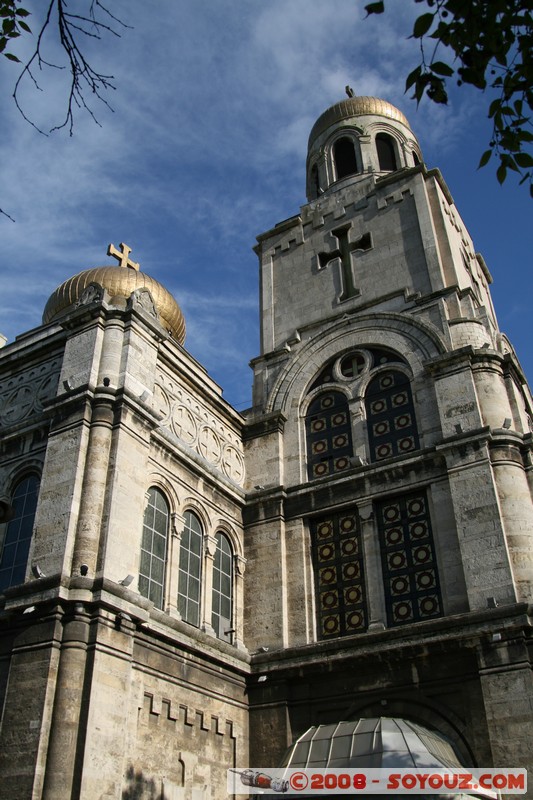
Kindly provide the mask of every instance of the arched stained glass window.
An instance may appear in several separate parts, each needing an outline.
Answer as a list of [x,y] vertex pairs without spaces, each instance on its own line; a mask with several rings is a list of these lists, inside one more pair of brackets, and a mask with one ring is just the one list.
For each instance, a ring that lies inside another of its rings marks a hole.
[[392,137],[384,133],[379,133],[376,137],[376,146],[380,170],[387,171],[393,171],[398,169],[394,144]]
[[212,612],[212,627],[219,638],[232,641],[232,618],[233,596],[233,553],[230,541],[226,535],[219,532],[216,536],[216,548],[213,567]]
[[311,535],[317,607],[317,617],[318,639],[324,639],[360,633],[365,631],[367,627],[366,590],[365,585],[362,539],[357,511],[348,509],[340,513],[334,513],[311,522]]
[[148,503],[145,510],[142,539],[139,579],[139,592],[144,596],[153,601],[156,607],[162,609],[164,600],[165,572],[168,538],[169,512],[169,506],[162,492],[154,487],[150,487],[148,494]]
[[350,175],[356,174],[358,171],[354,143],[352,139],[344,136],[336,141],[333,148],[333,152],[335,165],[336,179],[339,180]]
[[179,566],[178,591],[178,609],[184,622],[198,627],[200,623],[200,613],[203,543],[203,532],[199,518],[193,513],[188,510],[185,514],[185,524],[181,539]]
[[32,474],[25,477],[16,485],[12,497],[12,504],[14,511],[14,516],[6,527],[0,562],[0,592],[4,589],[24,582],[36,510],[40,483],[38,476]]
[[331,391],[320,395],[310,404],[306,419],[306,428],[308,467],[308,475],[310,479],[338,473],[350,467],[350,458],[353,454],[350,418],[347,399],[341,392]]
[[419,448],[419,441],[409,379],[404,373],[394,370],[390,370],[378,374],[368,385],[365,400],[371,461],[377,461],[411,452]]

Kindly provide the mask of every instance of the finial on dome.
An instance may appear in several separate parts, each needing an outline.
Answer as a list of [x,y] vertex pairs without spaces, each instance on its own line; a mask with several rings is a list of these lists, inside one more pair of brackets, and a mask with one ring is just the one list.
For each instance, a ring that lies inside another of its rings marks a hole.
[[129,255],[131,251],[130,247],[124,243],[120,243],[121,251],[116,248],[113,244],[108,244],[107,254],[114,257],[120,262],[119,266],[125,268],[130,268],[139,271],[140,269],[140,264],[129,259]]
[[347,95],[349,98],[353,98],[355,95],[353,88],[348,85],[345,86],[345,91]]

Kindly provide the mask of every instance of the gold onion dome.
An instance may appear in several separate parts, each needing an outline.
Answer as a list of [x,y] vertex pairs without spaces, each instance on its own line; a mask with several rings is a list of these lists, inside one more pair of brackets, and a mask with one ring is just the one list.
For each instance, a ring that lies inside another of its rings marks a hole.
[[368,115],[374,115],[383,116],[401,123],[410,129],[409,122],[402,112],[390,103],[379,98],[367,96],[353,96],[336,103],[326,110],[316,121],[311,131],[309,138],[309,144],[331,126],[341,121],[355,116]]
[[43,325],[56,319],[77,302],[86,288],[92,283],[99,284],[108,292],[111,298],[118,297],[128,299],[135,290],[146,288],[152,297],[162,325],[182,345],[185,339],[185,322],[183,314],[175,299],[161,283],[139,270],[139,265],[126,258],[131,250],[122,244],[125,253],[118,252],[110,245],[108,253],[122,261],[120,265],[97,267],[80,272],[62,283],[52,294],[48,300],[43,313]]

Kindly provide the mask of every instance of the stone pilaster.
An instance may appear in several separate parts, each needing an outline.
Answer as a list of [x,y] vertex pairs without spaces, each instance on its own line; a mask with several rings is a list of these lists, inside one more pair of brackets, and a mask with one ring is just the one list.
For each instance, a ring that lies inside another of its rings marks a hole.
[[62,620],[62,634],[54,699],[54,704],[42,798],[46,800],[65,800],[76,794],[79,777],[76,772],[78,749],[86,734],[84,728],[87,722],[87,696],[84,691],[86,676],[90,618],[82,603],[76,603],[65,615]]
[[87,564],[89,576],[94,576],[97,570],[102,518],[109,474],[109,457],[112,439],[114,392],[106,387],[100,387],[94,398],[83,485],[77,529],[72,561],[72,572],[77,575],[80,564]]
[[[483,640],[478,649],[479,673],[484,702],[494,768],[527,768],[530,781],[533,774],[533,751],[531,745],[533,738],[533,675],[531,659],[526,639],[521,635],[508,635],[504,629],[500,630],[496,629]],[[521,795],[529,798],[533,797],[533,791],[530,785],[527,795]]]

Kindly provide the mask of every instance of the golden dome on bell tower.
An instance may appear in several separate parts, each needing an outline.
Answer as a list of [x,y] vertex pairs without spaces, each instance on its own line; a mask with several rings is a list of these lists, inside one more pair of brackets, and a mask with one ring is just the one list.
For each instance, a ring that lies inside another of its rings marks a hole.
[[121,251],[116,249],[113,245],[109,245],[107,253],[118,259],[119,265],[97,267],[80,272],[62,283],[52,294],[48,300],[43,313],[43,324],[51,322],[73,307],[90,284],[96,283],[106,290],[111,298],[123,298],[127,300],[133,292],[139,289],[147,289],[151,295],[161,323],[181,345],[185,339],[185,320],[179,305],[169,291],[160,283],[150,276],[140,271],[139,264],[129,258],[130,248],[121,242]]

